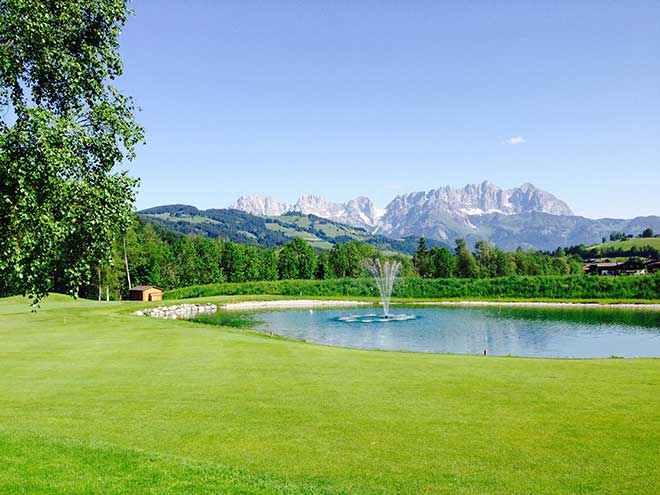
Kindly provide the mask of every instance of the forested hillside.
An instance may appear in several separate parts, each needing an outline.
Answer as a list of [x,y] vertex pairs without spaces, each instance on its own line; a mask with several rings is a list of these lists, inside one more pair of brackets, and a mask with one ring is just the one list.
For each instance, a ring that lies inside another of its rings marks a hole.
[[[380,235],[372,235],[367,230],[357,227],[353,227],[316,216],[293,213],[288,213],[278,217],[263,217],[232,209],[220,209],[198,210],[195,206],[183,205],[166,205],[139,211],[138,214],[145,220],[155,223],[168,230],[186,234],[193,234],[213,238],[219,238],[237,243],[270,247],[281,246],[294,238],[304,238],[314,249],[329,249],[337,243],[357,241],[371,245],[380,251],[392,253],[412,254],[417,246],[417,238],[411,237],[400,239],[395,239]],[[431,245],[444,245],[438,241],[429,241]]]

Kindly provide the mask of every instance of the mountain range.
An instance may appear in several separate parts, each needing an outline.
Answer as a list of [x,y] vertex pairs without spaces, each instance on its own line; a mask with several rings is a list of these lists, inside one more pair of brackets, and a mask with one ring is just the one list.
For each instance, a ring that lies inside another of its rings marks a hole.
[[398,196],[383,209],[378,209],[369,198],[362,196],[343,203],[332,202],[315,195],[304,195],[294,203],[281,202],[269,196],[243,196],[228,207],[259,216],[277,216],[287,213],[311,214],[349,225],[365,228],[390,236],[423,235],[442,240],[450,240],[454,229],[463,230],[473,228],[470,217],[492,214],[512,215],[539,212],[553,215],[574,216],[568,205],[551,194],[527,183],[513,189],[504,190],[486,181],[476,185],[470,184],[461,189],[448,187]]
[[[504,189],[486,181],[480,184],[469,184],[462,188],[446,187],[396,196],[384,209],[378,209],[368,197],[361,196],[344,203],[331,201],[316,195],[306,195],[291,203],[260,195],[240,197],[225,210],[206,210],[216,216],[223,211],[238,211],[255,218],[270,219],[269,229],[273,230],[273,222],[287,221],[289,237],[295,235],[290,224],[302,225],[306,222],[291,222],[294,217],[305,217],[333,222],[337,226],[349,226],[355,228],[359,238],[375,238],[372,242],[382,243],[384,239],[402,240],[408,252],[410,240],[421,236],[450,245],[458,238],[464,238],[472,245],[481,239],[488,239],[503,249],[512,250],[518,247],[546,250],[578,244],[596,244],[613,232],[624,232],[636,234],[649,227],[660,232],[660,216],[639,217],[632,219],[590,219],[575,215],[568,205],[554,195],[529,183],[510,189]],[[205,211],[195,209],[194,215],[203,215],[195,221],[199,230]],[[151,209],[150,220],[155,218],[157,209]],[[174,219],[159,218],[162,224]],[[229,234],[225,227],[223,236]]]
[[446,187],[396,196],[384,209],[378,209],[368,197],[359,197],[345,203],[332,202],[318,196],[304,195],[294,203],[280,202],[270,197],[254,196],[243,196],[229,207],[260,216],[279,215],[289,212],[310,214],[366,229],[372,232],[394,238],[422,236],[451,244],[455,239],[462,237],[472,244],[481,239],[489,239],[503,249],[511,250],[519,247],[549,250],[561,246],[596,243],[614,231],[636,233],[648,227],[660,230],[660,217],[653,216],[630,219],[590,219],[575,215],[568,205],[554,195],[529,183],[510,189],[504,189],[486,181],[480,184],[469,184],[462,188]]

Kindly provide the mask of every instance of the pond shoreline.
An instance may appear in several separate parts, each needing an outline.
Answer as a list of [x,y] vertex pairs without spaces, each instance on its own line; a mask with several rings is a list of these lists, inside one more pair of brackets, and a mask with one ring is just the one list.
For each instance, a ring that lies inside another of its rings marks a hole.
[[403,303],[405,304],[425,306],[447,306],[470,307],[500,307],[504,306],[508,307],[553,308],[584,308],[627,309],[651,310],[660,311],[660,304],[642,303],[600,303],[596,302],[592,303],[568,302],[512,301],[436,301],[425,301],[421,302],[417,302]]
[[235,303],[229,303],[219,306],[224,310],[235,310],[239,311],[246,310],[269,309],[302,309],[324,307],[330,308],[343,307],[354,307],[361,306],[374,305],[377,303],[362,301],[328,300],[295,299],[289,300],[255,301],[246,301]]
[[[593,308],[647,310],[660,311],[660,304],[646,303],[591,303],[569,302],[506,301],[411,301],[409,302],[393,302],[392,305],[446,306],[467,307],[518,307],[541,308]],[[221,306],[223,310],[235,310],[284,309],[333,308],[341,307],[374,306],[379,305],[378,303],[363,301],[300,299],[293,299],[289,300],[261,301],[246,301],[235,303],[228,303]]]

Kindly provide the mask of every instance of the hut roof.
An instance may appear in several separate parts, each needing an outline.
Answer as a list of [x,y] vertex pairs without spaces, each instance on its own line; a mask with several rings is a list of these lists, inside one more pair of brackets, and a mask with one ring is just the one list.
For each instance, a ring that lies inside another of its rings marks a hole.
[[150,285],[138,285],[140,286],[135,286],[128,290],[133,291],[137,291],[142,292],[149,289],[157,289],[163,291],[164,291],[164,289],[156,286]]

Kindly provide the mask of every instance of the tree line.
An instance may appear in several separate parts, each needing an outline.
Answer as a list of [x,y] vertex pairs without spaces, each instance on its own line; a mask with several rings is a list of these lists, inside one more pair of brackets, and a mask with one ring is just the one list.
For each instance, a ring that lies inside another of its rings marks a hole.
[[[617,232],[612,232],[609,236],[609,241],[612,242],[619,241],[623,241],[634,238],[635,236],[622,231]],[[650,238],[657,237],[653,229],[649,227],[643,230],[640,234],[636,236],[638,238]],[[607,243],[607,238],[602,236],[602,243]]]
[[425,278],[488,278],[503,277],[515,275],[560,275],[579,274],[583,273],[583,260],[578,254],[568,254],[560,249],[551,254],[532,250],[526,251],[520,248],[513,252],[505,252],[486,240],[482,240],[476,243],[473,253],[463,239],[457,239],[454,252],[450,251],[448,247],[435,247],[428,249],[425,238],[420,238],[418,247],[412,259],[413,266],[418,276]]
[[[79,288],[78,294],[83,297],[107,299],[128,298],[129,285],[154,285],[169,289],[198,285],[227,282],[231,283],[299,279],[330,279],[363,276],[364,259],[382,257],[398,259],[403,264],[402,274],[408,276],[415,274],[409,257],[398,254],[386,256],[371,245],[354,241],[336,244],[330,249],[319,253],[304,239],[294,239],[279,247],[265,247],[239,243],[196,235],[184,235],[164,229],[158,225],[136,217],[123,236],[118,234],[114,243],[111,263],[95,268],[96,272],[90,284]],[[57,292],[71,292],[71,288],[64,283],[65,279],[53,274],[54,286],[49,290]],[[13,294],[11,285],[3,286],[0,281],[0,296]]]
[[[436,246],[429,248],[425,239],[421,238],[413,258],[400,254],[384,254],[369,244],[353,241],[335,244],[331,249],[318,252],[306,241],[300,238],[292,240],[280,247],[262,247],[195,235],[184,235],[168,230],[135,216],[126,231],[115,235],[110,262],[94,264],[89,282],[75,287],[71,286],[65,274],[67,267],[66,257],[54,263],[48,278],[51,282],[48,291],[67,293],[73,292],[83,297],[105,299],[126,299],[130,285],[154,285],[169,289],[224,282],[236,283],[258,281],[359,278],[367,276],[364,267],[364,260],[378,257],[396,259],[401,262],[401,277],[442,278],[491,278],[515,275],[565,275],[582,273],[582,261],[578,255],[567,255],[562,251],[551,254],[519,249],[511,253],[505,252],[486,241],[479,241],[472,252],[463,239],[458,239],[454,250]],[[11,277],[5,277],[0,282],[0,297],[20,293],[20,285]]]
[[566,253],[579,256],[584,259],[603,258],[643,258],[660,259],[660,250],[650,245],[634,246],[628,248],[624,248],[616,246],[596,246],[590,247],[583,245],[572,246],[565,249]]
[[[136,218],[123,237],[118,236],[114,244],[112,263],[97,267],[96,280],[80,289],[80,296],[95,298],[127,298],[129,285],[154,285],[169,289],[224,282],[236,283],[258,281],[360,278],[366,276],[364,261],[375,257],[397,259],[402,265],[400,276],[405,277],[438,278],[491,278],[515,275],[562,275],[582,273],[582,262],[578,256],[568,256],[560,252],[551,255],[519,249],[512,253],[507,253],[485,241],[478,242],[473,253],[463,239],[459,239],[453,252],[446,247],[428,247],[425,239],[421,237],[417,250],[412,258],[398,254],[385,255],[369,244],[353,241],[335,244],[331,249],[317,252],[302,238],[291,240],[281,247],[263,247],[192,235],[184,235],[166,230],[155,224]],[[65,293],[68,287],[56,286],[52,290]]]

